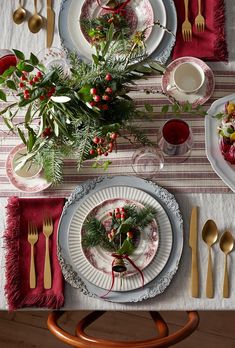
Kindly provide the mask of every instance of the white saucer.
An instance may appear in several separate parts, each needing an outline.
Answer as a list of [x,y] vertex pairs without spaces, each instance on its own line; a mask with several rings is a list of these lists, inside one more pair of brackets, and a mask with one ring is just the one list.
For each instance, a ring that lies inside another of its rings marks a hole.
[[13,168],[13,159],[16,153],[21,149],[25,147],[25,145],[23,144],[19,144],[12,149],[9,154],[6,161],[6,174],[8,178],[12,185],[20,191],[30,193],[36,193],[44,190],[51,186],[51,182],[48,182],[44,176],[43,170],[36,176],[32,178],[23,178],[16,175]]
[[[162,78],[162,88],[163,92],[172,97],[181,104],[188,102],[192,104],[193,106],[202,105],[210,98],[213,93],[215,85],[214,75],[212,71],[208,65],[201,60],[197,58],[193,57],[182,57],[175,60],[168,65]],[[201,88],[197,92],[190,94],[182,92],[175,88],[168,90],[166,89],[169,85],[173,84],[173,73],[176,67],[180,64],[184,63],[188,62],[196,64],[202,68],[205,74],[205,81]],[[175,102],[170,98],[168,99],[172,102]]]

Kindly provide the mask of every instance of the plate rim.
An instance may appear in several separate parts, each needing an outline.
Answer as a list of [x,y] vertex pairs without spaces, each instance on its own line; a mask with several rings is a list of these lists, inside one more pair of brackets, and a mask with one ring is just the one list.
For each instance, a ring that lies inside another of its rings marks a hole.
[[[235,93],[220,98],[213,102],[207,112],[205,119],[205,147],[206,155],[210,163],[213,170],[230,189],[235,193],[235,180],[233,184],[231,179],[224,175],[225,173],[217,164],[219,159],[215,160],[210,149],[210,145],[212,141],[216,143],[219,155],[224,163],[225,164],[225,168],[234,171],[235,175],[235,170],[231,167],[232,165],[227,162],[223,157],[219,147],[219,138],[217,133],[216,135],[216,128],[218,124],[218,120],[212,117],[216,111],[217,107],[221,106],[231,99],[235,99]],[[211,128],[213,128],[213,134]]]

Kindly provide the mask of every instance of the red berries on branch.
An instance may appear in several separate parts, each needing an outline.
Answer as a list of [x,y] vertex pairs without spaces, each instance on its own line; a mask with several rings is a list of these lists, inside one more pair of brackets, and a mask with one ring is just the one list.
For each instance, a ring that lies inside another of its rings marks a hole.
[[118,136],[118,134],[116,133],[109,133],[104,137],[95,136],[93,139],[93,143],[95,144],[89,152],[91,156],[99,155],[103,155],[106,157],[107,157],[109,153],[113,151],[115,141]]

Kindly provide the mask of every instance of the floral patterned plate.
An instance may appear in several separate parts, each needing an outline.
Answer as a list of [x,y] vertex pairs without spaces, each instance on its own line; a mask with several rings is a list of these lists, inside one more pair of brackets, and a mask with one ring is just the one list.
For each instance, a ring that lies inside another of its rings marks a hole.
[[[214,75],[212,71],[208,65],[201,60],[197,58],[193,57],[183,57],[175,60],[168,65],[164,74],[162,78],[162,88],[164,92],[175,99],[182,104],[188,101],[195,106],[202,105],[210,98],[213,93],[215,84]],[[205,74],[205,81],[203,85],[197,92],[189,94],[190,93],[184,93],[175,88],[168,90],[168,86],[173,84],[173,74],[176,67],[181,64],[186,62],[190,62],[199,65],[203,70]],[[171,102],[174,102],[172,98],[169,98]]]
[[[142,231],[137,242],[137,247],[131,255],[130,257],[137,267],[142,270],[148,266],[153,259],[157,251],[159,243],[159,237],[158,228],[156,220],[152,220],[154,221]],[[108,232],[110,226],[111,220],[109,213],[115,209],[127,205],[134,205],[140,208],[144,208],[144,206],[137,202],[126,199],[111,199],[105,201],[93,209],[89,213],[85,218],[85,222],[90,216],[95,216],[106,228]],[[98,246],[93,248],[83,248],[84,255],[94,268],[99,270],[107,274],[110,274],[112,262],[113,258],[110,253]],[[127,268],[127,272],[125,272],[125,277],[137,273],[136,269],[128,263],[126,263]],[[82,229],[82,235],[86,232]]]

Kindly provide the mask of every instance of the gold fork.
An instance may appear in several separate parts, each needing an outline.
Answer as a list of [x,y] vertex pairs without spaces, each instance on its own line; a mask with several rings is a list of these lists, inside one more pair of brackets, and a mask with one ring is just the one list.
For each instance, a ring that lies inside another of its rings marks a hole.
[[189,20],[188,15],[188,0],[184,0],[185,12],[185,20],[182,25],[182,32],[183,40],[187,42],[192,40],[192,26]]
[[30,243],[31,247],[31,252],[30,271],[30,288],[32,289],[36,287],[36,274],[35,270],[34,253],[34,246],[35,244],[38,240],[38,233],[37,228],[35,224],[29,222],[28,225],[28,242]]
[[51,217],[47,218],[44,218],[43,223],[43,233],[46,239],[45,261],[44,266],[44,288],[46,289],[50,289],[52,285],[51,266],[50,262],[49,247],[49,238],[53,232],[53,222]]
[[201,0],[198,0],[198,14],[195,19],[195,23],[197,31],[200,32],[204,32],[205,26],[205,20],[201,13]]

